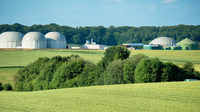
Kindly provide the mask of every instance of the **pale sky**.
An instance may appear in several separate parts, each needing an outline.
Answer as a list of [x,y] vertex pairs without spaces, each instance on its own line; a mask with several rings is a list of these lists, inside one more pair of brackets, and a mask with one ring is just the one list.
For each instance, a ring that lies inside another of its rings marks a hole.
[[200,25],[200,0],[0,0],[0,24],[11,24],[18,23],[29,26],[36,24],[36,25],[40,24],[43,25],[53,23],[63,26],[63,25],[68,26],[75,27],[83,26],[81,27],[90,26],[101,26],[108,27],[112,25],[116,27],[119,26],[133,26],[137,27],[142,26],[169,26],[181,24],[190,25]]

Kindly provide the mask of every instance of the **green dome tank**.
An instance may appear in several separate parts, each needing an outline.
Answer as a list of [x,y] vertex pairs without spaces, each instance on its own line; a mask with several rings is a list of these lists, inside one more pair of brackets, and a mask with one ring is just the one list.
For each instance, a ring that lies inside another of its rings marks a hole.
[[198,48],[198,44],[195,42],[187,38],[183,40],[176,44],[177,46],[181,46],[182,48],[182,50],[200,50]]

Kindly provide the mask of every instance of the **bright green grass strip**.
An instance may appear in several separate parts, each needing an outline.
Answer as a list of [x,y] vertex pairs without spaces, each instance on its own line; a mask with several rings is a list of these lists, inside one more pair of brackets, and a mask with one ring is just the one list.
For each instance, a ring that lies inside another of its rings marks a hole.
[[156,83],[129,84],[120,85],[100,86],[73,88],[41,91],[27,92],[5,92],[7,91],[0,92],[0,110],[2,111],[101,111],[99,112],[106,111],[127,111],[131,112],[152,111],[165,112],[163,111],[174,112],[200,112],[200,81],[196,81],[192,82],[178,82]]
[[6,68],[4,67],[0,67],[0,82],[4,83],[2,84],[9,83],[14,87],[14,82],[13,77],[21,67],[10,67]]
[[68,56],[74,54],[78,55],[85,59],[90,61],[93,62],[98,63],[96,62],[100,61],[103,56],[104,51],[100,50],[17,50],[15,51],[0,51],[0,67],[9,66],[25,66],[32,62],[33,62],[40,57],[47,57],[51,58],[51,57],[60,55],[61,56]]
[[[0,51],[0,67],[11,66],[25,66],[32,62],[33,62],[40,57],[47,57],[51,58],[51,57],[59,55],[62,56],[68,56],[74,54],[78,55],[85,59],[90,61],[96,63],[100,61],[104,55],[105,50],[62,50],[64,49],[59,50],[55,49],[55,50],[50,49],[48,50],[27,50],[7,51]],[[142,53],[150,57],[156,57],[165,62],[169,62],[169,61],[181,66],[186,62],[184,61],[190,61],[195,64],[195,69],[199,70],[200,72],[200,50],[187,50],[189,51],[183,50],[132,50],[131,53],[131,55]]]
[[169,62],[169,61],[174,63],[175,64],[182,66],[186,61],[190,61],[191,62],[195,65],[195,70],[196,68],[199,72],[200,70],[200,50],[132,50],[131,53],[131,55],[138,54],[138,53],[142,53],[150,57],[156,57],[160,59],[160,60],[165,62]]

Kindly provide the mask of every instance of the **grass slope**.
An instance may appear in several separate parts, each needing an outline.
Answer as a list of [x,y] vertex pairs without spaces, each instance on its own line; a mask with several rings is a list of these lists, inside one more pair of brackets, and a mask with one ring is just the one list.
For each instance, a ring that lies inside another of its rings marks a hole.
[[13,74],[14,76],[21,67],[0,67],[0,82],[4,83],[2,84],[9,83],[13,86],[14,86]]
[[104,51],[100,50],[15,50],[13,51],[0,51],[0,67],[11,66],[25,66],[29,64],[31,62],[33,62],[40,57],[50,57],[50,58],[54,56],[60,55],[61,56],[68,56],[74,54],[80,55],[83,58],[87,60],[89,60],[96,63],[97,62],[103,57]]
[[142,53],[150,57],[156,57],[160,59],[160,60],[165,62],[169,62],[169,61],[174,63],[175,64],[182,66],[185,62],[185,61],[189,61],[193,63],[195,67],[196,70],[200,71],[200,50],[132,50],[131,53],[131,55],[138,54],[138,53]]
[[183,111],[192,112],[200,112],[200,81],[196,81],[192,82],[178,82],[156,83],[150,83],[130,84],[118,85],[100,86],[86,87],[74,88],[51,90],[42,91],[24,92],[10,92],[4,91],[0,92],[0,112],[9,111],[69,111],[102,111],[100,112],[107,111],[127,111],[131,112],[132,111],[136,112],[145,111],[156,111],[160,112],[162,111],[185,112]]

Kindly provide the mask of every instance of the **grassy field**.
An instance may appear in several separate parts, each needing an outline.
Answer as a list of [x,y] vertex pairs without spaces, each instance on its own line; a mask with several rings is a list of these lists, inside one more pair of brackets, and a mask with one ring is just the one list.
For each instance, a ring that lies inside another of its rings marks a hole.
[[[100,61],[104,54],[104,50],[18,50],[14,51],[0,51],[0,67],[13,66],[25,66],[31,62],[32,62],[40,57],[51,57],[59,55],[64,56],[68,56],[72,54],[76,54],[87,60],[89,60],[96,63]],[[190,61],[196,65],[198,66],[196,66],[200,71],[200,50],[187,50],[189,51],[182,50],[178,51],[180,50],[132,50],[131,53],[131,55],[142,53],[150,57],[157,57],[162,61],[170,61],[175,63],[176,64],[181,65],[186,61]]]
[[0,92],[0,112],[15,111],[53,111],[51,112],[60,111],[98,111],[102,112],[107,111],[123,111],[132,112],[151,111],[162,112],[166,111],[171,112],[200,112],[200,81],[194,81],[192,82],[177,82],[155,83],[150,83],[130,84],[118,85],[98,86],[88,87],[72,88],[52,90],[39,91],[27,92],[10,92],[4,91]]
[[0,67],[11,66],[25,66],[31,62],[32,62],[40,57],[50,57],[50,58],[54,56],[60,55],[61,56],[68,56],[74,54],[80,55],[82,57],[87,60],[89,60],[96,63],[97,62],[100,60],[103,55],[104,51],[100,50],[16,50],[14,51],[0,51]]
[[188,51],[184,50],[136,50],[131,52],[131,55],[135,54],[142,53],[150,57],[156,57],[160,59],[160,60],[165,62],[169,62],[169,61],[181,66],[186,62],[184,61],[189,61],[193,63],[195,67],[196,70],[200,71],[200,50],[186,50]]
[[[83,87],[79,88],[72,88],[52,90],[41,91],[25,92],[16,92],[0,91],[0,111],[43,111],[139,111],[176,111],[178,112],[183,111],[187,111],[200,112],[200,81],[195,81],[193,82],[178,82],[156,83],[134,84],[117,85],[103,86]],[[0,82],[5,83],[11,83],[13,86],[14,82],[12,76],[21,68],[32,62],[40,57],[51,57],[59,55],[64,56],[68,56],[72,54],[76,54],[87,60],[96,63],[100,61],[104,54],[104,50],[19,50],[15,51],[0,51]],[[131,55],[142,53],[150,57],[158,57],[160,60],[165,62],[170,61],[178,65],[182,66],[185,61],[190,61],[194,63],[196,69],[200,71],[200,51],[178,51],[136,50],[131,51]]]

